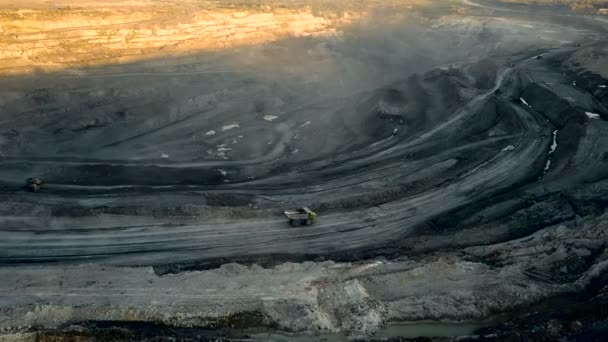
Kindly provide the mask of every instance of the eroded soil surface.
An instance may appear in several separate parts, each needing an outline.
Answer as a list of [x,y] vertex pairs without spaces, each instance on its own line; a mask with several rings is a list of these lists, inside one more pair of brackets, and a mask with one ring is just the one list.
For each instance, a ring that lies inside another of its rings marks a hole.
[[[258,330],[370,339],[390,321],[485,321],[502,316],[474,334],[492,338],[593,338],[605,332],[608,202],[608,46],[605,18],[571,14],[563,7],[534,5],[535,17],[521,7],[488,1],[450,1],[440,5],[415,0],[406,7],[388,2],[337,9],[324,3],[307,8],[293,2],[279,9],[221,2],[216,9],[191,2],[181,11],[142,1],[119,8],[111,1],[74,8],[16,10],[7,5],[0,13],[13,24],[0,26],[0,43],[8,47],[1,62],[0,97],[0,324],[6,340],[107,339],[258,339]],[[282,215],[284,209],[306,205],[320,214],[313,226],[291,228]],[[25,185],[29,176],[43,179],[41,191],[32,194]],[[566,297],[573,309],[560,316],[553,313],[561,302]],[[112,25],[96,19],[104,15]]]

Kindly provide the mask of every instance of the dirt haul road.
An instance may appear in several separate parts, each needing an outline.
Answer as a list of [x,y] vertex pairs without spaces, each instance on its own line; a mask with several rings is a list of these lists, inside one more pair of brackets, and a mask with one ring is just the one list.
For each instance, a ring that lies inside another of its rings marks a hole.
[[[272,326],[291,331],[345,332],[367,337],[389,320],[478,319],[565,292],[602,292],[606,257],[605,210],[608,199],[608,89],[608,44],[595,18],[575,16],[562,23],[548,11],[532,21],[516,9],[502,10],[491,1],[453,2],[464,8],[424,4],[411,7],[342,13],[328,8],[236,9],[201,10],[194,2],[180,13],[155,7],[144,13],[129,34],[120,30],[124,13],[105,7],[102,13],[118,23],[114,28],[95,24],[87,10],[3,12],[6,18],[22,18],[2,32],[6,45],[29,54],[2,55],[5,75],[0,78],[0,274],[6,275],[0,285],[1,327],[13,327],[22,320],[53,328],[67,322],[110,319],[151,321],[180,326],[223,326],[216,322],[236,312],[259,313],[261,318],[242,325]],[[316,225],[292,229],[281,214],[285,208],[307,205],[320,214]],[[41,177],[44,182],[41,192],[31,193],[24,188],[27,177]],[[75,25],[64,42],[55,37],[66,22]],[[253,45],[236,38],[234,21],[252,41]],[[261,16],[269,26],[244,29]],[[227,37],[220,49],[209,36]],[[24,25],[34,12],[39,26]],[[198,30],[213,31],[200,42]],[[58,58],[70,51],[69,61]]]
[[[463,132],[459,123],[475,120],[475,115],[483,111],[484,101],[502,86],[504,75],[512,72],[507,68],[499,75],[496,86],[472,99],[455,113],[423,134],[406,139],[395,136],[369,149],[358,150],[352,155],[340,156],[351,160],[334,165],[330,164],[322,168],[324,176],[340,175],[349,169],[356,170],[368,165],[372,166],[363,174],[355,172],[335,180],[284,189],[272,189],[277,184],[292,184],[302,180],[314,179],[317,168],[313,166],[311,171],[305,168],[290,176],[274,176],[248,184],[231,186],[226,192],[239,192],[242,186],[248,193],[268,192],[269,197],[285,192],[295,194],[288,200],[294,203],[309,203],[298,197],[298,193],[319,195],[341,193],[388,176],[397,178],[425,172],[430,168],[438,168],[437,173],[455,165],[458,158],[482,148],[493,149],[495,154],[477,161],[464,172],[450,175],[455,178],[448,184],[368,209],[363,208],[351,213],[327,213],[316,226],[296,230],[286,228],[284,219],[254,219],[208,224],[188,224],[168,227],[164,224],[149,225],[121,220],[120,226],[108,225],[78,228],[82,234],[74,234],[71,229],[48,230],[43,234],[39,231],[3,231],[1,247],[7,255],[0,259],[6,263],[75,260],[99,258],[110,264],[123,265],[150,265],[219,258],[250,257],[266,254],[325,254],[382,245],[408,235],[416,225],[445,212],[507,189],[517,183],[537,175],[547,156],[550,140],[541,138],[551,132],[550,126],[540,118],[519,105],[504,101],[505,111],[511,110],[512,119],[520,130],[441,150],[435,147],[439,141]],[[25,164],[32,165],[37,161],[14,161],[6,160],[3,167],[12,171]],[[430,150],[437,154],[417,160],[408,160],[407,154]],[[83,166],[74,161],[66,165],[56,161],[43,161],[52,167],[77,168]],[[98,206],[109,201],[107,194],[99,202],[94,198],[88,201],[90,206]],[[49,190],[61,190],[62,185],[46,184]],[[384,160],[390,160],[379,170],[373,169]],[[184,166],[160,165],[163,170]],[[172,188],[164,186],[161,197]],[[201,163],[192,167],[206,168],[205,162]],[[514,150],[500,151],[508,146],[514,146]],[[271,192],[264,188],[268,183]]]

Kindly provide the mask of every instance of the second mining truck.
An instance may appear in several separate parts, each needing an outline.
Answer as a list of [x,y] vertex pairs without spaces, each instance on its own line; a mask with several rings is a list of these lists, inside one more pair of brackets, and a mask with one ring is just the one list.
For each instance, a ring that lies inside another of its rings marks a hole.
[[298,227],[302,225],[311,225],[316,222],[317,214],[308,208],[307,207],[303,207],[298,209],[289,209],[284,212],[285,215],[288,219],[291,225],[295,227]]

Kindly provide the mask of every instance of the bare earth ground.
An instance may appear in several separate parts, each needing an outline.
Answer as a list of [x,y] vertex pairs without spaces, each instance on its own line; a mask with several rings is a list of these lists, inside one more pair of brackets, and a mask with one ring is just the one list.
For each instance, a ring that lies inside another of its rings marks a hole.
[[[534,6],[534,16],[518,6],[487,1],[448,1],[439,6],[421,0],[399,5],[388,1],[343,7],[325,2],[286,2],[281,6],[192,1],[174,7],[158,2],[55,3],[55,9],[34,0],[18,9],[0,0],[0,159],[0,341],[81,337],[90,339],[145,340],[155,337],[257,339],[257,332],[278,331],[310,335],[380,338],[388,322],[484,322],[489,328],[470,333],[499,339],[521,333],[529,339],[595,337],[606,331],[606,299],[608,172],[608,46],[605,18],[565,15],[561,7]],[[290,228],[281,214],[284,209],[305,204],[319,212],[320,222],[310,227]],[[41,177],[45,183],[40,194],[23,189],[27,177]],[[567,298],[573,309],[555,317],[555,298]]]

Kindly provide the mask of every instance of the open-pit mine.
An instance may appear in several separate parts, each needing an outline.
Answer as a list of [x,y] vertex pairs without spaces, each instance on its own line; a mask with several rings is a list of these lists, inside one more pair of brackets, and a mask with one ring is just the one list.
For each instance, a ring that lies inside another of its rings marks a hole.
[[608,333],[608,1],[441,0],[84,0],[0,0],[0,341],[345,341],[349,340],[500,341],[601,341]]

